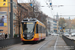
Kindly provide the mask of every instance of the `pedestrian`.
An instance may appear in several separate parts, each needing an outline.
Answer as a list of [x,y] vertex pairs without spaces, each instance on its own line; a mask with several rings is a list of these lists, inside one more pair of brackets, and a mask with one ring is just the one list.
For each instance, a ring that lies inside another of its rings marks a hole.
[[7,37],[7,32],[5,35],[5,40]]

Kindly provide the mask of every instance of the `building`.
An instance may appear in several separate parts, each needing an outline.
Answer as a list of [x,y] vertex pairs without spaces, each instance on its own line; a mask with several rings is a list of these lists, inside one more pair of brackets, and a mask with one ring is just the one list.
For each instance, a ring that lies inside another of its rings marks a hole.
[[54,28],[53,30],[53,19],[49,17],[47,17],[47,31],[52,32],[53,32]]
[[50,32],[54,32],[58,33],[58,21],[55,19],[48,17],[47,18],[47,30]]
[[53,26],[54,32],[58,33],[56,32],[58,32],[58,26],[57,28],[58,25],[57,20],[53,19]]
[[27,18],[28,17],[29,18],[33,17],[34,19],[33,14],[33,7],[30,6],[30,3],[18,3],[28,10],[28,12],[25,12],[28,14],[24,17]]
[[[4,23],[0,22],[0,30],[3,30],[3,33],[7,34],[5,33],[10,34],[10,0],[0,0],[0,18],[1,20],[3,15],[4,17],[3,22]],[[14,24],[16,17],[17,5],[17,0],[13,0],[13,31],[14,31],[13,33],[14,35],[16,30]]]

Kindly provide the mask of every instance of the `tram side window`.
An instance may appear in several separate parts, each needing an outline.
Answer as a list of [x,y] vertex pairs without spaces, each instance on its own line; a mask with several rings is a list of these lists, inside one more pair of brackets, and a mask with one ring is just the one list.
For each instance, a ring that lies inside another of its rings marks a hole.
[[43,27],[41,27],[41,33],[43,33]]
[[45,34],[46,29],[45,31],[45,28],[43,28]]
[[46,33],[46,29],[45,27],[45,32],[43,33]]
[[38,33],[38,23],[36,26],[36,33]]
[[2,0],[5,1],[7,0]]
[[[45,33],[45,28],[43,27],[44,26],[38,25],[38,33]],[[37,28],[37,25],[36,28]],[[37,29],[36,29],[37,30]],[[36,31],[37,32],[37,31]]]
[[45,27],[41,26],[41,33],[44,33],[44,28]]
[[38,33],[40,32],[39,28],[40,29],[38,24]]
[[39,29],[39,33],[41,33],[41,26],[39,25],[40,26]]
[[42,26],[42,34],[43,32],[44,34],[43,30],[44,31]]
[[44,26],[43,28],[43,34],[44,32]]
[[43,33],[45,33],[45,28],[43,28]]
[[38,25],[38,33],[41,33],[41,27],[42,26]]
[[40,26],[40,33],[42,33],[42,26]]

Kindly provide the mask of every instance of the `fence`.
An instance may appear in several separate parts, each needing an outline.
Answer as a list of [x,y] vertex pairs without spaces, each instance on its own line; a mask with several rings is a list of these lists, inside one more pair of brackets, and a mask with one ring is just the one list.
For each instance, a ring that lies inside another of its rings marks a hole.
[[16,44],[21,42],[21,39],[19,38],[10,38],[12,39],[8,39],[0,40],[0,47],[3,47],[11,45]]
[[75,50],[75,40],[71,39],[68,38],[62,35],[62,37],[68,46],[73,47],[73,50]]

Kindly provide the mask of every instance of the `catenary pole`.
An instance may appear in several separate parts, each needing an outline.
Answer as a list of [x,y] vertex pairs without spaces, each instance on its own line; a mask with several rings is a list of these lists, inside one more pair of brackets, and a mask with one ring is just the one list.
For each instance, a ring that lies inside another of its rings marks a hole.
[[10,16],[10,38],[13,38],[13,0],[10,0],[11,3],[10,4],[11,11]]

